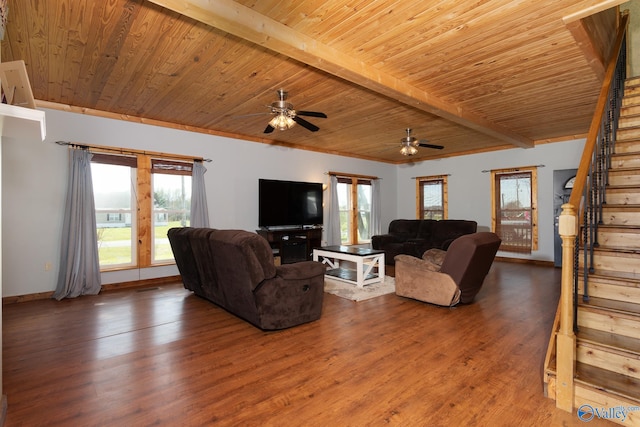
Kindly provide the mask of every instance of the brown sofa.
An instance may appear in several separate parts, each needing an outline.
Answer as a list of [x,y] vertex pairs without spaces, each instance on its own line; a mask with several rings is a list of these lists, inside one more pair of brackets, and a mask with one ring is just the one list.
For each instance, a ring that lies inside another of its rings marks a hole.
[[[446,253],[442,253],[437,250],[426,251],[423,258],[418,258],[407,255],[396,255],[395,275],[396,295],[411,298],[443,306],[452,306],[460,302],[466,304],[471,303],[481,288],[501,243],[501,239],[493,232],[479,232],[460,237],[452,242]],[[442,258],[442,264],[437,263]]]
[[453,240],[463,235],[477,232],[477,222],[468,220],[418,220],[397,219],[390,222],[388,234],[372,236],[372,248],[385,251],[385,263],[392,266],[396,255],[403,254],[419,257],[427,250],[433,248],[446,250]]
[[185,288],[225,309],[264,330],[273,330],[286,328],[319,319],[323,305],[325,267],[319,262],[307,261],[279,266],[275,266],[272,251],[266,240],[257,234],[241,230],[222,230],[186,227],[169,229],[168,236]]

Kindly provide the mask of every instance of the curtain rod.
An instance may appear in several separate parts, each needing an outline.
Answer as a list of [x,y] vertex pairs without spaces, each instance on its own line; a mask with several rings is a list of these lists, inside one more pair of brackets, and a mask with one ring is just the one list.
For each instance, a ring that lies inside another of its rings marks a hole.
[[129,149],[116,148],[103,146],[74,143],[66,141],[55,141],[56,144],[63,146],[92,150],[99,152],[113,152],[121,154],[140,154],[180,160],[190,160],[203,162],[211,162],[211,159],[204,159],[200,157],[196,157],[180,155],[158,152]]
[[[493,171],[501,173],[510,172],[518,172],[524,169],[537,168],[542,168],[546,166],[544,164],[540,164],[538,165],[528,166],[524,166],[512,168],[498,169],[493,170]],[[492,172],[492,170],[483,170],[480,172],[485,173]]]
[[356,178],[367,179],[376,180],[381,178],[374,176],[373,176],[354,174],[337,172],[331,171],[324,173],[330,176],[332,176],[350,178]]
[[437,174],[439,175],[421,176],[412,177],[410,178],[411,180],[418,179],[437,179],[443,177],[451,176],[451,174]]

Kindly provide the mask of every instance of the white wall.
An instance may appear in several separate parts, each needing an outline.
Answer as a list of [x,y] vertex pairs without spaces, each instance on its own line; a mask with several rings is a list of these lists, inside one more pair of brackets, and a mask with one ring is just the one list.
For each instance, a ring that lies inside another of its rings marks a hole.
[[627,36],[627,77],[633,77],[640,76],[640,56],[632,54],[639,51],[640,47],[640,1],[636,0],[632,0],[622,4],[618,7],[620,11],[629,10],[629,15],[630,19]]
[[[550,144],[527,150],[514,149],[399,166],[238,140],[47,109],[47,138],[45,143],[8,141],[3,144],[2,169],[2,271],[3,297],[54,291],[57,279],[68,163],[68,149],[53,143],[58,140],[195,156],[213,159],[205,175],[211,227],[253,230],[257,229],[257,178],[285,179],[328,183],[327,170],[382,177],[381,193],[383,208],[382,226],[385,231],[393,218],[415,218],[415,176],[449,174],[449,218],[475,219],[482,230],[490,228],[490,175],[481,170],[545,164],[538,172],[539,193],[539,250],[531,255],[532,259],[553,260],[553,218],[552,181],[553,170],[577,167],[584,140]],[[172,266],[102,274],[103,284],[116,283],[178,274],[177,269]]]
[[[47,138],[44,143],[25,143],[10,141],[3,145],[2,172],[3,297],[53,291],[56,285],[60,252],[59,244],[62,226],[68,163],[68,149],[53,143],[58,140],[195,156],[213,159],[212,163],[204,163],[208,171],[205,175],[211,227],[253,230],[257,228],[258,178],[285,179],[328,183],[327,170],[382,177],[381,194],[392,201],[383,207],[383,225],[385,229],[395,216],[396,166],[388,164],[323,154],[164,128],[53,110],[46,110]],[[103,273],[103,284],[122,282],[178,274],[174,266],[121,272]]]
[[539,249],[528,256],[521,256],[500,252],[498,256],[505,256],[550,261],[554,259],[553,241],[554,237],[553,208],[553,170],[577,168],[585,140],[573,141],[541,145],[530,149],[513,149],[423,162],[411,165],[398,166],[398,218],[415,218],[415,177],[422,176],[448,174],[449,219],[469,219],[477,221],[479,231],[491,231],[491,174],[482,170],[498,169],[542,165],[537,171],[538,183],[538,207]]

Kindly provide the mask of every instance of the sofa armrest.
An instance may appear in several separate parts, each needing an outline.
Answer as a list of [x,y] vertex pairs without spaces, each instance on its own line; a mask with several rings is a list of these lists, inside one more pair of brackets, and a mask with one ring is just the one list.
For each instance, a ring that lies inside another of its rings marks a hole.
[[296,263],[277,266],[277,272],[274,278],[266,280],[258,286],[254,292],[256,304],[260,316],[261,328],[267,330],[276,330],[316,320],[321,316],[324,294],[324,279],[325,267],[321,262],[304,261]]
[[395,293],[399,296],[406,297],[442,306],[453,306],[459,302],[461,293],[459,288],[450,276],[444,273],[439,272],[439,266],[428,261],[405,255],[399,255],[395,257],[396,264],[395,273],[395,283],[396,289]]
[[276,276],[283,278],[285,280],[294,280],[309,279],[318,276],[323,276],[326,270],[325,266],[321,262],[315,261],[303,261],[300,262],[276,266]]
[[423,271],[427,271],[438,272],[441,266],[427,259],[422,259],[418,258],[408,255],[398,255],[394,257],[396,264],[396,269],[399,262],[400,263],[404,263],[406,267],[407,265],[414,269],[417,269]]

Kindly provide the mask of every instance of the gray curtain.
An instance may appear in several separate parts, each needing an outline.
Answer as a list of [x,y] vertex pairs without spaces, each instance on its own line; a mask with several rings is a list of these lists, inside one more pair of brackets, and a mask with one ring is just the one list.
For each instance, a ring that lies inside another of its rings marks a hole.
[[204,176],[206,169],[200,160],[193,163],[192,172],[192,185],[190,227],[200,227],[209,228],[209,216],[206,196]]
[[60,267],[57,286],[53,296],[57,300],[76,297],[82,295],[94,295],[99,293],[101,289],[101,280],[99,264],[97,238],[95,210],[90,162],[92,155],[87,149],[70,148],[70,167],[67,191],[64,222],[61,243],[61,252]]
[[326,235],[328,246],[341,245],[340,217],[337,188],[338,180],[337,176],[330,176],[330,188],[329,213],[327,221],[327,226]]
[[371,215],[370,236],[378,235],[382,234],[381,219],[381,211],[380,188],[380,179],[372,179],[372,198]]

